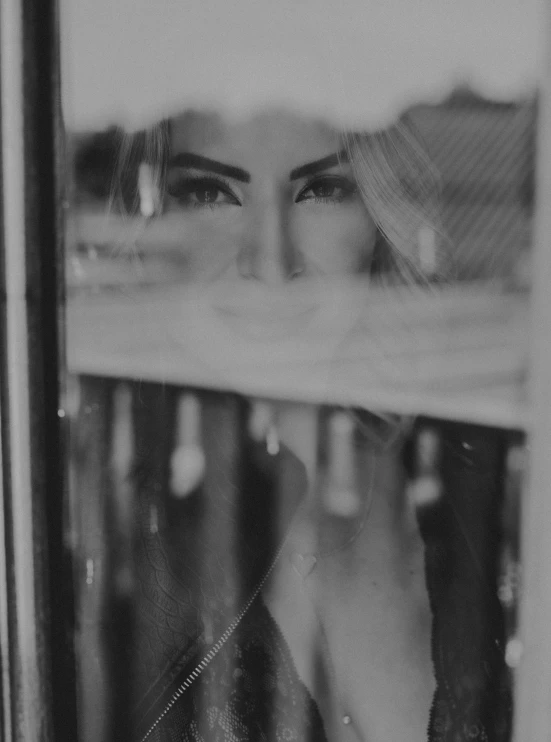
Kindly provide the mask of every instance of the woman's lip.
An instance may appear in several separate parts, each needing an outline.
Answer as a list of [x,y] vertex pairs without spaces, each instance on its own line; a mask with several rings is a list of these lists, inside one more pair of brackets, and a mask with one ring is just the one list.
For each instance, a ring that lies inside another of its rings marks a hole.
[[292,311],[283,312],[249,311],[238,310],[234,308],[220,307],[215,307],[215,312],[220,317],[220,322],[242,337],[251,340],[265,342],[288,340],[301,333],[310,322],[314,313],[315,307],[297,312],[295,307]]

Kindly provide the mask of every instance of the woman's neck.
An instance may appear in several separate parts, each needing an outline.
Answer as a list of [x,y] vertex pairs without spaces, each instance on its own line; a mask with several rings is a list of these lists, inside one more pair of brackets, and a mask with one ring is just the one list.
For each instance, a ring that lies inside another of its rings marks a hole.
[[[424,576],[423,545],[411,507],[405,499],[405,475],[401,461],[401,445],[377,454],[368,445],[358,453],[358,487],[364,502],[364,510],[347,525],[337,518],[321,515],[315,504],[300,511],[281,560],[264,592],[266,603],[283,631],[301,677],[320,705],[327,727],[332,729],[334,740],[351,739],[350,730],[341,720],[349,713],[361,739],[386,739],[385,728],[393,730],[395,739],[406,739],[410,728],[414,730],[410,738],[422,741],[434,688],[430,652],[430,612]],[[311,659],[320,649],[320,632],[327,636],[323,661],[331,695],[319,693]]]

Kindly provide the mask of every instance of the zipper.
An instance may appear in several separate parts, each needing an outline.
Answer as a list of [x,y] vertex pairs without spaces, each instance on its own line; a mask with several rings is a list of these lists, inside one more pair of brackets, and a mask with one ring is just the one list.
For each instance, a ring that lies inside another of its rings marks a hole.
[[437,605],[436,607],[435,587],[432,572],[432,565],[429,561],[433,556],[428,553],[430,547],[426,543],[424,556],[425,562],[425,570],[426,588],[429,595],[429,599],[432,617],[431,638],[430,644],[431,648],[431,661],[436,685],[431,704],[429,714],[429,719],[427,729],[427,738],[428,742],[436,742],[436,738],[433,732],[436,715],[436,708],[437,700],[440,688],[440,669],[437,658],[438,652],[437,622],[436,615]]
[[434,726],[436,718],[436,707],[438,691],[439,691],[438,681],[436,681],[436,687],[433,696],[429,712],[429,719],[427,727],[427,742],[436,742],[436,739],[433,733]]
[[145,734],[139,742],[146,742],[152,734],[176,703],[213,660],[235,631],[258,596],[275,567],[281,555],[289,537],[292,527],[291,526],[277,553],[268,569],[250,597],[239,613],[233,620],[214,645],[173,693],[161,712]]

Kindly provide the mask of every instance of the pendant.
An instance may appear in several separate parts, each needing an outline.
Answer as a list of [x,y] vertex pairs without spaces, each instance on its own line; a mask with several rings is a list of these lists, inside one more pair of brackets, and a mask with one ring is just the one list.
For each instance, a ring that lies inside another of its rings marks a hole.
[[292,566],[300,577],[304,579],[309,576],[314,569],[317,563],[317,559],[314,555],[308,554],[304,555],[297,552],[294,552],[291,557]]

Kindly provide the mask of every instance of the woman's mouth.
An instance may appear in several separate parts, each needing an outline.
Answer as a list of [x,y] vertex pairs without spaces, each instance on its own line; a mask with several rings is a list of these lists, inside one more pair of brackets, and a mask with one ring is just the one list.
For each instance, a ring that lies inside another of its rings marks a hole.
[[181,297],[182,322],[171,333],[182,344],[217,368],[219,373],[230,373],[232,369],[261,368],[275,372],[275,368],[295,363],[317,363],[334,358],[339,346],[355,324],[365,293],[365,285],[360,293],[349,284],[341,286],[334,282],[304,281],[293,286],[273,287],[239,284],[230,282],[190,287]]
[[207,298],[219,321],[228,326],[234,332],[259,341],[289,338],[307,329],[320,311],[320,297],[296,288],[272,288],[264,286],[228,284],[216,287]]

